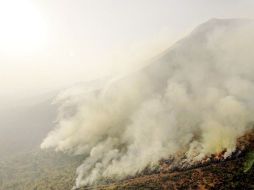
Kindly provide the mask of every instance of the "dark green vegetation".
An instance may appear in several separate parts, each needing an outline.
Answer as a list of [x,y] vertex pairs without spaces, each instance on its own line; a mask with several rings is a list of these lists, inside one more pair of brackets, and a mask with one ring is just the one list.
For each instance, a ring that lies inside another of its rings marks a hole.
[[48,152],[43,152],[38,150],[29,152],[21,153],[11,157],[0,160],[0,189],[3,190],[70,190],[74,184],[75,178],[75,171],[78,166],[82,161],[82,157],[72,157],[65,154],[60,153]]
[[254,151],[249,152],[246,156],[246,160],[244,164],[244,171],[245,173],[252,169],[254,162]]

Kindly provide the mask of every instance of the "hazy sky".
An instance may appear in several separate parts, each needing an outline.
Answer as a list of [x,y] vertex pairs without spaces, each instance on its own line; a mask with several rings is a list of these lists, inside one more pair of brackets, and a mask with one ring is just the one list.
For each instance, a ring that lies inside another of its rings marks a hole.
[[73,83],[98,77],[127,68],[135,67],[143,60],[153,56],[190,31],[197,25],[211,18],[253,17],[254,5],[254,0],[7,0],[0,0],[0,74],[1,78],[0,83],[1,88],[0,97],[20,97],[42,93]]

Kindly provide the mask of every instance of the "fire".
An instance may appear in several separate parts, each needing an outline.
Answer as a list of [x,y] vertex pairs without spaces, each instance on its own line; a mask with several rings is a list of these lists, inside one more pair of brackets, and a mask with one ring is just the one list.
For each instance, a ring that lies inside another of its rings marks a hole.
[[[254,138],[254,131],[249,131],[244,135],[240,137],[237,139],[236,148],[234,152],[230,155],[227,154],[227,148],[222,151],[212,154],[204,156],[201,160],[197,161],[191,161],[187,160],[183,153],[183,151],[173,158],[171,157],[167,159],[162,160],[161,159],[159,163],[162,173],[165,172],[191,169],[197,167],[201,167],[207,164],[215,162],[218,162],[236,157],[237,157],[243,153],[249,146],[253,146]],[[250,147],[250,148],[254,148],[254,147]]]

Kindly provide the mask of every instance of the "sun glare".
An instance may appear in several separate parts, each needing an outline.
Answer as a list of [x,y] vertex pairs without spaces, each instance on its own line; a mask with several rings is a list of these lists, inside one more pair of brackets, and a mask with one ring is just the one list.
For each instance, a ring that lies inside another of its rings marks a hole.
[[3,54],[16,54],[16,53],[20,54],[30,52],[37,50],[45,44],[46,36],[46,26],[45,22],[40,14],[39,10],[33,5],[33,3],[28,0],[8,0],[4,1],[0,1],[0,53]]

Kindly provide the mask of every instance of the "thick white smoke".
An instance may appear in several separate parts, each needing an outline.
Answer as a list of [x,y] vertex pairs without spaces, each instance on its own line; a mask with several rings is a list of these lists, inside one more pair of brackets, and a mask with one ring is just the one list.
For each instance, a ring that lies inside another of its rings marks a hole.
[[138,71],[114,81],[110,81],[103,87],[85,88],[71,89],[60,95],[56,101],[61,105],[59,109],[58,126],[47,137],[40,146],[44,148],[53,148],[57,150],[70,152],[76,154],[83,154],[87,157],[77,171],[76,187],[92,184],[105,178],[119,178],[129,175],[133,175],[147,167],[153,167],[160,159],[175,155],[181,152],[185,153],[187,160],[192,161],[199,160],[208,155],[226,150],[225,156],[231,155],[236,146],[236,139],[243,134],[250,128],[254,118],[254,22],[250,20],[233,19],[229,20],[218,20],[214,19],[200,26],[187,37],[180,41],[160,56],[151,61],[150,65]]

